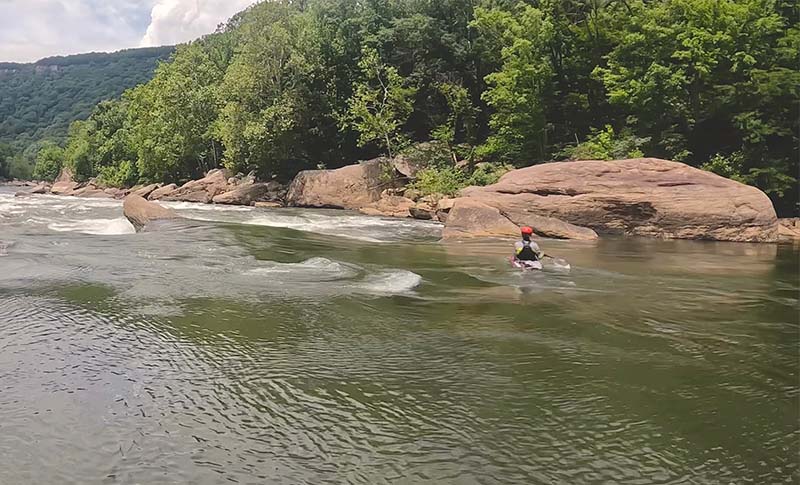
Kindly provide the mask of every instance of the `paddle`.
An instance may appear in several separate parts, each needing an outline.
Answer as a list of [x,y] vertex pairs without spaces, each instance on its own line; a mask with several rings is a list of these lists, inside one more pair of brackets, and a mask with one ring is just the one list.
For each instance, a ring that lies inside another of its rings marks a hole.
[[550,255],[545,253],[543,256],[544,258],[548,258],[552,260],[554,264],[558,267],[562,267],[567,269],[571,268],[569,262],[562,258],[558,257],[554,257]]

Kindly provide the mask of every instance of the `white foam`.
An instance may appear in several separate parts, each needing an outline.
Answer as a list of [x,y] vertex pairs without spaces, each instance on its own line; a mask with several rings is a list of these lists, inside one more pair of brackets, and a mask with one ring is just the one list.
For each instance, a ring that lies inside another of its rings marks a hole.
[[409,291],[420,285],[422,281],[422,277],[415,273],[404,270],[397,270],[393,271],[388,271],[371,276],[365,279],[359,286],[368,292],[382,294],[395,294]]
[[156,201],[161,205],[179,211],[192,210],[216,212],[248,212],[253,210],[253,208],[246,206],[212,204],[195,203],[193,202],[168,201]]
[[355,276],[358,272],[355,268],[339,262],[320,257],[314,257],[302,262],[292,263],[264,262],[262,266],[248,270],[246,273],[252,275],[287,275],[290,277],[298,277],[304,279],[312,278],[316,280],[324,280],[348,278]]
[[74,232],[93,235],[116,235],[131,234],[135,233],[135,229],[125,217],[111,219],[94,219],[59,222],[50,222],[47,227],[52,230],[60,232]]

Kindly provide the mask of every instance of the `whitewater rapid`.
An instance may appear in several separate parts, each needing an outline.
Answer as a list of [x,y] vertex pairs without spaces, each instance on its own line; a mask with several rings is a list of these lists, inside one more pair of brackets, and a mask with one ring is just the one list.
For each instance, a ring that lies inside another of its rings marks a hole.
[[[171,299],[214,295],[244,298],[265,294],[290,294],[313,298],[352,294],[390,295],[409,292],[423,284],[423,278],[416,273],[394,266],[358,264],[337,259],[335,254],[303,257],[304,248],[313,248],[318,240],[342,241],[338,247],[364,247],[412,241],[436,241],[440,232],[440,225],[418,221],[370,217],[344,211],[288,209],[267,209],[174,202],[163,203],[184,218],[158,231],[137,234],[123,214],[121,201],[51,196],[14,197],[10,191],[0,191],[0,253],[7,265],[14,265],[16,280],[22,276],[31,282],[56,278],[116,286],[126,297]],[[235,236],[248,227],[261,227],[269,231],[252,243],[252,252],[242,246]],[[297,248],[288,255],[285,246],[292,247],[293,241]]]

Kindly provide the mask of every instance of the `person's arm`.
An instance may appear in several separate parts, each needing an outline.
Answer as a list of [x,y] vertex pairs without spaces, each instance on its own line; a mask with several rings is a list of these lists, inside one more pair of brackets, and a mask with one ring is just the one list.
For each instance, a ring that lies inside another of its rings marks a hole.
[[538,259],[541,259],[544,255],[543,251],[540,248],[537,243],[532,241],[531,243],[531,247]]
[[523,249],[523,245],[521,242],[517,241],[514,246],[514,258],[518,258],[517,257],[522,250]]

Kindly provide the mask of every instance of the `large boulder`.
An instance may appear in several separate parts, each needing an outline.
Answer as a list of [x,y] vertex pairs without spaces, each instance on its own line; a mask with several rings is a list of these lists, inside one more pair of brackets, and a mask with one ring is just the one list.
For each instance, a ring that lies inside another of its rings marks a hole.
[[188,182],[168,195],[162,197],[163,200],[192,202],[211,203],[214,197],[228,191],[228,182],[229,174],[223,169],[210,170],[202,179],[195,180]]
[[519,227],[505,217],[498,209],[476,200],[465,198],[455,200],[447,218],[447,223],[443,231],[443,239],[462,239],[478,237],[504,237],[519,236]]
[[498,183],[484,187],[470,187],[462,191],[462,196],[496,208],[515,224],[529,223],[532,216],[552,217],[605,233],[687,239],[769,242],[777,240],[778,228],[776,215],[770,199],[760,190],[681,163],[651,158],[614,161],[582,161],[549,163],[512,171],[503,176]]
[[56,195],[73,195],[74,191],[80,188],[80,184],[76,182],[66,181],[62,181],[60,182],[55,182],[50,189],[50,193]]
[[130,194],[124,199],[123,206],[123,211],[125,216],[135,228],[137,232],[143,230],[145,226],[151,222],[158,220],[163,220],[174,219],[178,217],[177,213],[170,209],[165,208],[153,202],[148,201],[142,197],[134,194]]
[[264,199],[274,188],[274,184],[281,185],[276,183],[244,183],[238,185],[232,190],[213,197],[213,202],[217,204],[244,205],[251,205],[255,202]]
[[455,238],[519,236],[519,226],[526,225],[533,227],[536,234],[545,237],[561,239],[594,240],[599,236],[591,229],[571,224],[555,218],[538,216],[531,214],[527,215],[525,220],[518,222],[512,221],[500,210],[482,202],[469,198],[447,200],[443,207],[449,207],[449,211],[444,219],[445,223],[444,238]]
[[387,159],[380,158],[333,170],[309,170],[300,172],[291,183],[287,196],[287,205],[302,207],[336,208],[343,209],[360,209],[378,201],[383,190],[394,186],[398,184],[393,167]]
[[158,188],[152,191],[147,198],[149,200],[160,200],[160,199],[170,195],[179,188],[173,183],[168,185]]

